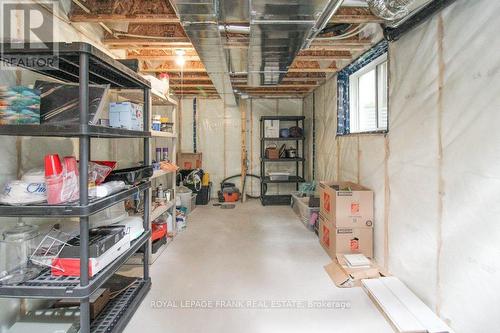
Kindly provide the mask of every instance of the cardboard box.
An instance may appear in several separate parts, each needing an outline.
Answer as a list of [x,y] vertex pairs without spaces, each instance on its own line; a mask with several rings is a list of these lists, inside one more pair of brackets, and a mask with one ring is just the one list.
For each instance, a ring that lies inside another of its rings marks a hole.
[[178,153],[177,156],[177,165],[178,165],[180,169],[187,170],[202,168],[202,153]]
[[278,120],[265,120],[264,123],[264,137],[269,138],[279,138],[280,126],[280,121]]
[[353,228],[335,227],[332,222],[326,219],[320,214],[319,223],[319,242],[332,259],[335,259],[337,253],[361,253],[370,258],[373,257],[373,228]]
[[320,198],[320,212],[325,218],[333,223],[337,227],[359,228],[360,227],[373,228],[373,191],[351,182],[320,182],[319,186]]
[[[90,304],[90,311],[91,319],[95,319],[102,311],[109,302],[110,300],[110,290],[106,288],[99,288],[95,293],[91,295],[89,300]],[[54,308],[79,307],[80,303],[79,299],[63,299],[56,302],[53,306]]]
[[323,267],[337,287],[342,288],[361,287],[361,280],[364,279],[378,278],[386,275],[386,273],[382,272],[376,263],[372,262],[370,267],[362,268],[353,268],[348,266],[345,261],[343,254],[336,254],[335,258],[332,263],[331,263]]
[[128,102],[122,102],[120,103],[110,103],[109,114],[109,122],[111,127],[116,128],[122,128],[130,130],[143,131],[143,110],[142,106],[134,103]]

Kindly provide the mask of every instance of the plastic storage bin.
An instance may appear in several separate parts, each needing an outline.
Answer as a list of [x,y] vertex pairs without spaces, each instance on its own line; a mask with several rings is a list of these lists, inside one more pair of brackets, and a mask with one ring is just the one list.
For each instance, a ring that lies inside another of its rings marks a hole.
[[289,172],[270,172],[269,175],[271,181],[285,181],[289,180],[290,174]]
[[188,214],[189,214],[195,210],[196,206],[197,194],[193,193],[191,197],[191,203],[189,208],[188,206]]
[[[318,217],[320,208],[318,207],[309,207],[308,205],[309,201],[309,197],[301,197],[300,192],[293,192],[292,197],[291,206],[293,210],[300,218],[302,222],[310,231],[314,231],[314,227],[315,221]],[[316,217],[314,219],[314,212]]]

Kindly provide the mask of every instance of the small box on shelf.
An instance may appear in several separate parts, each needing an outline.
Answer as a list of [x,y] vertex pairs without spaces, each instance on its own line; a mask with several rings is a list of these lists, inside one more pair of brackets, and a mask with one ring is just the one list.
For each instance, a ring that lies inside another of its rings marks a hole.
[[116,103],[110,103],[109,114],[109,118],[110,126],[116,128],[122,128],[131,130],[135,130],[139,131],[143,129],[143,109],[140,105],[130,102],[120,102]]

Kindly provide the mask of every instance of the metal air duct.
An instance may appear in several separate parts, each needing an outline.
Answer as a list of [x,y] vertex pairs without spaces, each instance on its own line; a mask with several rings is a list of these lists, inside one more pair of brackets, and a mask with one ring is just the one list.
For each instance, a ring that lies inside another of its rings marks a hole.
[[219,16],[219,2],[216,0],[174,0],[175,5],[182,24],[184,28],[206,69],[208,74],[221,98],[224,100],[225,104],[230,106],[237,105],[237,99],[234,94],[230,79],[227,60],[220,34],[218,18]]
[[342,4],[343,0],[278,0],[274,1],[262,0],[251,0],[250,5],[250,40],[248,54],[248,84],[252,86],[275,85],[282,80],[300,49],[307,46],[326,25],[332,16]]
[[369,7],[373,14],[385,20],[389,21],[393,21],[398,20],[408,15],[410,11],[410,7],[414,2],[416,0],[367,0]]

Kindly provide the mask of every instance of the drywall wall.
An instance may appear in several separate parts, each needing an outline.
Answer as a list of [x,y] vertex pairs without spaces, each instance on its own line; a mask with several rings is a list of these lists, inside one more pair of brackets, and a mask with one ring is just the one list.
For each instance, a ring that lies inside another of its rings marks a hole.
[[[334,86],[335,78],[318,89],[304,100],[304,113],[309,117],[316,115],[316,123],[327,122],[329,145],[322,145],[317,136],[317,177],[326,175],[326,169],[334,179],[355,180],[375,190],[375,255],[377,260],[387,266],[390,272],[401,278],[409,287],[459,333],[492,332],[498,330],[497,310],[500,305],[500,288],[497,283],[500,278],[499,246],[500,225],[497,220],[500,173],[500,135],[497,129],[500,106],[498,87],[500,83],[500,64],[498,34],[500,30],[500,4],[489,0],[468,1],[459,0],[453,5],[389,46],[390,69],[389,130],[388,135],[353,135],[335,138],[336,105],[320,103]],[[333,152],[328,162],[319,157],[325,152]],[[316,109],[311,110],[314,98]]]

